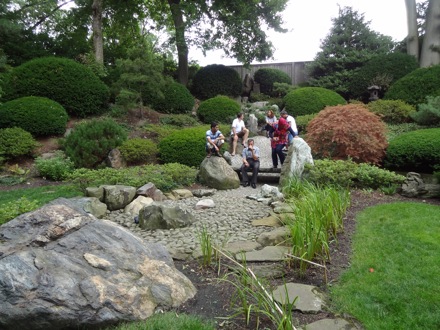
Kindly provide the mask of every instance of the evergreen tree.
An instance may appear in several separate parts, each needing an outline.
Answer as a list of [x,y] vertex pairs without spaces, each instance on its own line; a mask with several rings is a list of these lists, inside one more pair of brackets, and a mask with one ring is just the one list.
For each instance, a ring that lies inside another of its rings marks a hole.
[[369,29],[369,22],[365,22],[364,18],[364,14],[360,14],[350,7],[345,7],[339,10],[339,16],[332,19],[333,26],[321,45],[321,50],[316,56],[314,60],[308,67],[308,72],[310,85],[330,89],[340,94],[348,100],[351,96],[349,93],[349,85],[352,74],[373,56],[379,54],[385,54],[393,50],[394,44],[391,37],[382,35]]

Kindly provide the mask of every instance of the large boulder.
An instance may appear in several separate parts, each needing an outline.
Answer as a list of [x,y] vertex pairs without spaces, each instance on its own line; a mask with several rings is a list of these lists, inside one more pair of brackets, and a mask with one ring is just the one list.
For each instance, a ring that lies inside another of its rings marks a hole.
[[136,194],[136,188],[130,186],[118,185],[104,185],[104,202],[107,206],[110,211],[118,210],[120,209],[124,209],[128,204],[132,202]]
[[224,158],[220,157],[213,156],[203,160],[200,167],[199,176],[200,182],[211,188],[214,188],[220,190],[235,189],[240,186],[240,180],[238,175],[231,166],[227,162]]
[[85,212],[69,200],[59,199],[39,209],[20,216],[0,227],[0,312],[0,329],[45,329],[96,328],[122,321],[143,320],[154,314],[156,308],[164,309],[178,306],[195,295],[196,289],[188,279],[174,267],[171,257],[163,246],[156,244],[148,244],[127,230],[109,221],[99,220]]
[[307,143],[301,138],[297,137],[292,140],[292,144],[289,146],[288,154],[284,163],[281,170],[280,181],[281,186],[292,177],[296,177],[301,178],[306,164],[314,164],[311,149]]
[[405,180],[401,186],[398,190],[398,193],[405,197],[426,198],[431,198],[440,197],[440,184],[429,184],[425,183],[420,173],[412,172],[408,172]]
[[139,212],[139,217],[138,219],[140,227],[145,230],[168,229],[182,228],[191,225],[195,220],[192,214],[184,210],[179,206],[175,206],[158,203],[153,203],[142,208]]

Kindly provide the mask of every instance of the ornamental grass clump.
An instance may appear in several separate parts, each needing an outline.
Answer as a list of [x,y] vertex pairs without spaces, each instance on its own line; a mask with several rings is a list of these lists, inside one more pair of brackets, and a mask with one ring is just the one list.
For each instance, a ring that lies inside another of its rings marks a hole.
[[385,151],[388,145],[386,137],[386,126],[380,118],[371,112],[364,106],[360,104],[349,104],[345,105],[327,107],[318,114],[315,118],[311,120],[307,127],[307,131],[306,140],[311,148],[314,158],[351,159],[356,162],[360,163],[362,162],[375,164],[379,164],[385,156]]

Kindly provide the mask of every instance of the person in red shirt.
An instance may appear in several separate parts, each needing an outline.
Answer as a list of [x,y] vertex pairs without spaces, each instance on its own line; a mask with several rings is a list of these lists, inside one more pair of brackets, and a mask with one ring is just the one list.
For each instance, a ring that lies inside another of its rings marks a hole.
[[283,149],[287,142],[289,124],[285,119],[281,117],[278,122],[278,125],[276,126],[271,139],[272,156],[273,168],[278,168],[278,158],[281,165],[284,163],[285,158],[285,154],[283,153]]

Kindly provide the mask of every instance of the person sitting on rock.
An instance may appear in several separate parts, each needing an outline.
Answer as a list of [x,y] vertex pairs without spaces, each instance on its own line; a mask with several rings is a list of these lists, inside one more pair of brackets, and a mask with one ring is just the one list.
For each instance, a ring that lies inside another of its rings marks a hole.
[[[254,145],[254,139],[248,139],[248,146],[243,150],[242,154],[243,160],[243,164],[241,168],[242,177],[243,181],[242,186],[246,187],[250,185],[255,189],[256,188],[257,176],[259,171],[260,163],[259,159],[260,157],[260,151],[258,147]],[[249,183],[249,179],[247,171],[252,170],[251,183]]]
[[231,129],[231,136],[233,145],[232,150],[231,156],[235,156],[238,138],[242,138],[242,142],[243,146],[245,144],[249,134],[249,130],[245,127],[245,124],[243,119],[244,117],[243,113],[237,113],[237,118],[233,121]]
[[219,129],[217,122],[212,122],[211,125],[211,129],[206,132],[206,146],[207,158],[211,157],[212,153],[213,153],[217,156],[221,157],[220,152],[219,154],[220,149],[224,142],[225,138]]
[[266,136],[268,137],[272,137],[273,132],[275,128],[274,128],[277,123],[277,119],[273,111],[274,110],[268,110],[265,117],[266,124],[264,128],[266,131]]

